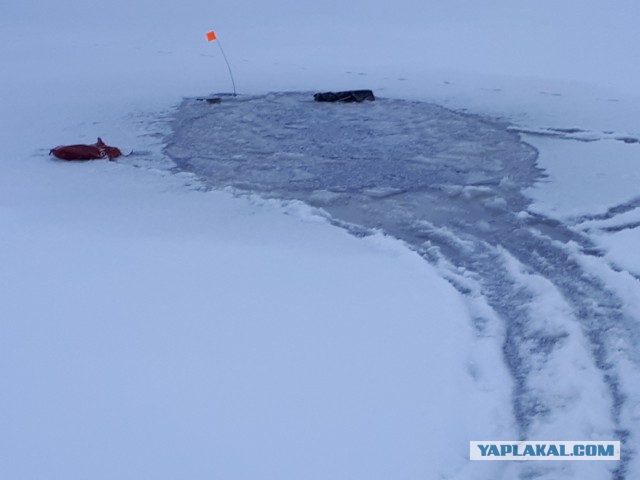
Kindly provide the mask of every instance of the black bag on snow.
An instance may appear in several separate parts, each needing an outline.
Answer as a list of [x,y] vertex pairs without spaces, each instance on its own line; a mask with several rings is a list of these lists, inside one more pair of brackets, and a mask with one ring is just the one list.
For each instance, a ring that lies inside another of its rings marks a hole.
[[350,90],[352,91],[332,92],[318,93],[314,94],[314,100],[318,102],[339,102],[348,103],[368,101],[375,101],[375,96],[371,90]]

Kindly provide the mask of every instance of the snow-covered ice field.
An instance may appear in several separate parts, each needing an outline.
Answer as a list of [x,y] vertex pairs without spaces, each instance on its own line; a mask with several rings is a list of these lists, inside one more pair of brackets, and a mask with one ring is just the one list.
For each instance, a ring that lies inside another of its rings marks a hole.
[[[303,3],[284,0],[214,4],[200,0],[158,4],[150,1],[82,2],[67,0],[46,4],[29,0],[0,6],[0,146],[0,479],[256,478],[633,479],[640,476],[640,392],[639,388],[640,242],[640,66],[634,60],[640,4],[634,1],[569,3],[492,0]],[[520,438],[547,440],[623,440],[622,462],[469,462],[468,441]],[[94,142],[96,136],[135,153],[116,162],[64,163],[46,156],[57,144]],[[212,125],[188,119],[183,99],[231,89],[221,52],[203,34],[215,28],[232,65],[241,96],[218,105],[197,104]],[[307,92],[372,87],[380,102],[301,114],[295,103],[314,109]],[[343,123],[377,133],[374,141],[323,148]],[[312,158],[324,161],[301,169],[291,147],[308,148],[308,119],[320,126]],[[261,176],[249,167],[234,171],[231,160],[271,161]],[[193,148],[228,170],[195,168]],[[362,153],[362,169],[339,164]],[[396,171],[388,160],[412,154]],[[281,119],[301,115],[284,131]],[[291,131],[305,132],[293,145]]]

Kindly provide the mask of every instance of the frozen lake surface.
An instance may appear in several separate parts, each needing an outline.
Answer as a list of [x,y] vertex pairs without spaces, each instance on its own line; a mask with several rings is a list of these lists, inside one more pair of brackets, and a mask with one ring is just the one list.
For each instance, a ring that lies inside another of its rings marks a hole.
[[[620,438],[629,452],[637,435],[630,421],[636,408],[633,383],[637,362],[638,325],[620,297],[588,265],[602,255],[587,236],[558,221],[528,211],[530,201],[523,192],[545,176],[536,165],[537,152],[501,121],[455,112],[433,104],[386,99],[360,104],[317,104],[307,93],[283,93],[252,97],[225,97],[219,105],[187,98],[175,113],[166,151],[181,170],[192,172],[213,188],[231,187],[271,198],[299,200],[328,211],[334,222],[360,236],[377,229],[402,240],[439,268],[454,286],[471,300],[483,299],[490,308],[478,310],[474,320],[477,336],[493,335],[495,321],[503,328],[502,354],[514,381],[512,413],[522,438],[575,439],[591,437],[596,430],[606,439]],[[623,460],[610,478],[626,478],[627,461]],[[539,466],[520,466],[534,473]]]

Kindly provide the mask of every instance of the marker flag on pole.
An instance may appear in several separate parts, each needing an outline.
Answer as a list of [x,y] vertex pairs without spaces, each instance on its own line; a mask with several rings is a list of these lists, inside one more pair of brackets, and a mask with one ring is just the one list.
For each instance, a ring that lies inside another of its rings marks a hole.
[[[225,54],[220,41],[216,41],[221,51],[223,57],[228,69],[233,87],[233,95],[235,96],[237,95],[236,90],[235,83],[231,69],[231,68]],[[206,33],[206,37],[209,42],[212,41],[217,40],[217,37],[214,31],[210,31]]]

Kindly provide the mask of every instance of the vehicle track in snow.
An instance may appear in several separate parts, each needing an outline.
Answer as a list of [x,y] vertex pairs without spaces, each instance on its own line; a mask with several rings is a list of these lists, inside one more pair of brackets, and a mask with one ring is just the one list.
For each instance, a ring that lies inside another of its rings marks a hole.
[[[432,104],[385,99],[365,104],[315,104],[308,94],[286,93],[255,97],[225,98],[222,103],[213,105],[187,98],[176,111],[165,151],[181,170],[193,172],[214,189],[229,186],[271,198],[300,200],[329,212],[334,222],[359,235],[377,229],[402,240],[428,260],[448,271],[447,278],[465,295],[471,281],[504,324],[503,356],[513,379],[513,413],[521,439],[552,433],[568,410],[583,431],[595,431],[623,441],[624,459],[607,478],[626,480],[639,435],[629,422],[638,403],[628,371],[620,367],[627,362],[635,369],[640,362],[634,350],[640,339],[638,321],[625,310],[624,302],[598,277],[584,268],[582,259],[601,255],[587,236],[555,220],[528,212],[529,200],[521,193],[544,175],[536,165],[537,152],[504,123],[455,112]],[[580,414],[581,409],[599,408],[611,427],[604,432]],[[600,384],[605,397],[600,408],[580,387],[581,383]],[[537,466],[521,465],[520,475],[546,478]],[[553,382],[554,371],[561,371],[570,382]],[[481,336],[483,319],[477,319],[477,333]],[[554,301],[544,304],[544,294]]]

